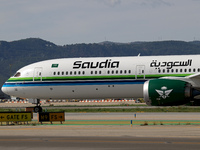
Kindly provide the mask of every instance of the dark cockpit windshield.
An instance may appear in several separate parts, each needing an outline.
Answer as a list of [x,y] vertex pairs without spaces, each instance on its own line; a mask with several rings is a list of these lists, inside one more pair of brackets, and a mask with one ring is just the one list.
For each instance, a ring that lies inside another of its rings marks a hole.
[[22,75],[20,74],[22,73],[18,72],[13,76],[16,77],[20,77]]

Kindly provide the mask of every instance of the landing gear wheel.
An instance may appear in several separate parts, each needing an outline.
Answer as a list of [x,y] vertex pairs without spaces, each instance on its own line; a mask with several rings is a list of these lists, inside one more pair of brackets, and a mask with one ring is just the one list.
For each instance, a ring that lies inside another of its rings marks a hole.
[[39,113],[37,112],[42,112],[42,107],[38,106],[34,107],[34,112]]

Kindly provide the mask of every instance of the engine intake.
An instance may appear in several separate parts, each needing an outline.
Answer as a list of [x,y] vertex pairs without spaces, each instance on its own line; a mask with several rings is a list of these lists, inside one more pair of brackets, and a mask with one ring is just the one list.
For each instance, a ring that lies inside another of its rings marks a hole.
[[192,95],[192,88],[191,84],[184,81],[179,80],[167,79],[155,79],[153,80],[145,81],[143,89],[144,99],[148,106],[169,106],[180,105],[188,103],[193,96]]

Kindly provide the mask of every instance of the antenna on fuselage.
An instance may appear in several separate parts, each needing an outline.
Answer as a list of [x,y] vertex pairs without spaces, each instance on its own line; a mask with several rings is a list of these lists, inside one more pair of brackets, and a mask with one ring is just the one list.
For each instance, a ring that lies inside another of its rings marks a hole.
[[140,54],[140,52],[138,55],[139,58]]

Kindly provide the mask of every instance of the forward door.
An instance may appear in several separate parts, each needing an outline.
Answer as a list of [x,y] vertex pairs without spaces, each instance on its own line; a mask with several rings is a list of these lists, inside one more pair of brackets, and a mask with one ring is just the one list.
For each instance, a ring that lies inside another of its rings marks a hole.
[[136,79],[145,79],[145,66],[143,65],[137,65],[136,68]]
[[36,67],[35,69],[34,67],[34,72],[33,81],[42,81],[42,72],[43,68],[41,67]]

